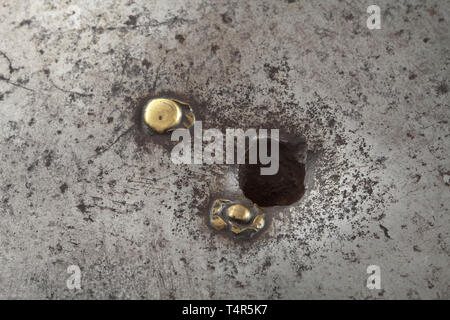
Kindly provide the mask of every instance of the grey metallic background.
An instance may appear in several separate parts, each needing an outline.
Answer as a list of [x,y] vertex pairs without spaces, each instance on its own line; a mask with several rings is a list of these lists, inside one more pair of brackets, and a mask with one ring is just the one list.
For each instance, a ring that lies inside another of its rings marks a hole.
[[[60,298],[243,299],[343,298],[348,299],[449,299],[450,201],[449,122],[450,1],[111,1],[49,1],[1,0],[0,11],[0,298]],[[230,166],[174,166],[167,150],[154,143],[137,144],[133,116],[137,101],[157,90],[171,90],[190,96],[205,106],[199,115],[207,126],[258,127],[270,122],[304,135],[308,139],[307,193],[297,205],[283,209],[260,239],[244,247],[216,234],[206,226],[198,208],[209,200],[209,195],[228,183],[236,183]],[[82,291],[71,291],[66,288],[67,266],[77,264],[82,270]],[[366,7],[374,3],[382,8],[382,30],[368,31]],[[380,265],[382,291],[366,289],[366,267],[372,264]]]

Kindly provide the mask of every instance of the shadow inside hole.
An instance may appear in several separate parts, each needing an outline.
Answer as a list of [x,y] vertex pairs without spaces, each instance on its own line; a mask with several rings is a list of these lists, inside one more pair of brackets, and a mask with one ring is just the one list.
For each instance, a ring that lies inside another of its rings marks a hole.
[[[258,157],[258,164],[249,164],[248,159],[248,149],[247,151],[245,164],[239,165],[239,185],[245,196],[261,207],[280,206],[290,205],[300,200],[304,193],[305,189],[304,183],[305,175],[305,165],[300,158],[302,151],[306,151],[306,144],[285,142],[279,141],[279,169],[277,173],[273,175],[261,175],[261,168],[271,166],[261,164]],[[267,149],[270,155],[271,144],[275,140],[266,138],[261,141],[258,138],[258,143],[267,143]]]

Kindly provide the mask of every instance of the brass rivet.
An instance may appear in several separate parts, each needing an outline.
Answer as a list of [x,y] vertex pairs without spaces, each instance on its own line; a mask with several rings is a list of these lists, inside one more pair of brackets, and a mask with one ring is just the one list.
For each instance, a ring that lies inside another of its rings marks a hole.
[[180,128],[189,128],[194,124],[195,118],[191,108],[188,104],[179,100],[166,98],[155,98],[148,101],[144,108],[143,119],[144,123],[153,131],[160,134]]
[[250,237],[261,230],[264,226],[264,211],[255,204],[248,207],[239,201],[233,201],[225,199],[216,199],[210,211],[209,220],[211,226],[218,231],[222,230],[226,230],[230,232],[235,236],[246,236]]
[[233,219],[243,222],[248,222],[251,218],[251,213],[249,209],[244,206],[240,204],[235,204],[228,207],[227,212],[228,216]]

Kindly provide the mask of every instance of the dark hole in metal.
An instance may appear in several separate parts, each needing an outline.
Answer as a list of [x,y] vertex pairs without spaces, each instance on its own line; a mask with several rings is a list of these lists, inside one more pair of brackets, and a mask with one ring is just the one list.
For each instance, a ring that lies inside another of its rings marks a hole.
[[[299,149],[299,145],[283,142],[279,142],[279,169],[277,173],[273,175],[261,175],[261,167],[266,167],[269,165],[262,165],[259,161],[259,156],[257,164],[248,164],[248,153],[246,157],[246,163],[239,166],[239,184],[245,196],[261,207],[280,206],[290,205],[298,201],[303,196],[305,189],[304,183],[305,175],[305,165],[298,160]],[[271,150],[272,139],[269,139],[268,146],[268,150]]]

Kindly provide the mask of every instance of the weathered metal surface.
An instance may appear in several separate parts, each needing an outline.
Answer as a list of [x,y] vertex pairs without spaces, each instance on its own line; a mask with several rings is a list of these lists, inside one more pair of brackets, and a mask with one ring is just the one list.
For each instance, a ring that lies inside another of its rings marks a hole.
[[[64,2],[3,0],[0,5],[0,267],[0,298],[234,298],[449,298],[449,149],[449,27],[450,7],[448,1],[376,1],[383,13],[381,30],[368,30],[366,24],[368,2],[330,1],[142,1],[78,1]],[[267,229],[256,241],[240,244],[209,229],[202,211],[212,200],[210,196],[239,186],[235,170],[226,165],[174,165],[167,148],[141,135],[133,116],[142,106],[142,99],[171,91],[183,101],[195,100],[195,114],[205,128],[280,128],[305,137],[308,148],[305,183],[306,192],[297,204],[272,213]],[[366,289],[366,267],[373,264],[381,266],[381,290]],[[69,290],[66,285],[68,265],[78,265],[82,271],[81,290]]]

